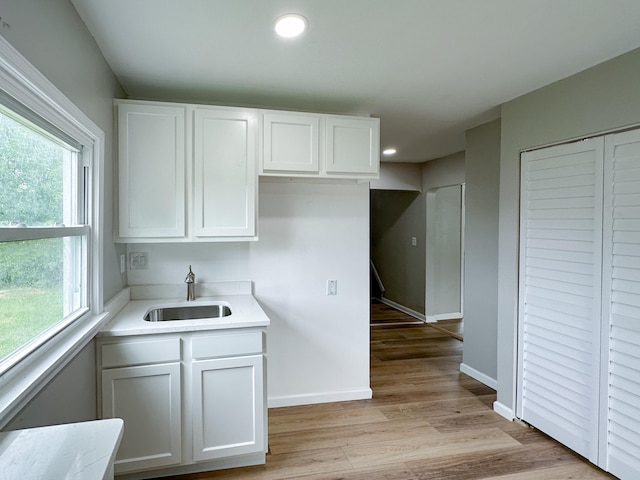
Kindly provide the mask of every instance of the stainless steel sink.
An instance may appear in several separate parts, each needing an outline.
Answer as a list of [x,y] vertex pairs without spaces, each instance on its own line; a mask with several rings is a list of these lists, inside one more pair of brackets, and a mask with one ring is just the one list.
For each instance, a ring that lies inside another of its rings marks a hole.
[[150,322],[182,320],[220,318],[228,316],[232,313],[230,307],[227,305],[216,303],[217,304],[194,305],[170,306],[154,308],[150,310],[144,315],[143,319]]

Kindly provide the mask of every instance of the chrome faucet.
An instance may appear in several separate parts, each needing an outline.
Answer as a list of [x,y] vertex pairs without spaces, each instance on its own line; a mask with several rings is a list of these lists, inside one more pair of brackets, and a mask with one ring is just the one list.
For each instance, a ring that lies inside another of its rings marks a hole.
[[191,265],[189,267],[189,271],[186,277],[184,282],[187,283],[187,301],[191,301],[195,300],[195,274],[192,272]]

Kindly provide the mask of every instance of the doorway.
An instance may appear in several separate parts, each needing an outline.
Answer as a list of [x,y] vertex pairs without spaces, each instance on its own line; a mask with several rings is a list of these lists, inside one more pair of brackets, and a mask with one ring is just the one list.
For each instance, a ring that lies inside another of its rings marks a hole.
[[459,320],[463,318],[464,238],[464,183],[450,186],[434,188],[427,191],[426,225],[425,312],[427,321]]

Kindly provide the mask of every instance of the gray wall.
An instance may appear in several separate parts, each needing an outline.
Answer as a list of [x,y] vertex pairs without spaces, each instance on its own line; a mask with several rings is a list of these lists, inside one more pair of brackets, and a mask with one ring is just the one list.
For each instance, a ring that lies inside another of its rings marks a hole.
[[633,125],[640,125],[640,48],[507,103],[502,107],[502,130],[500,172],[498,302],[498,366],[497,370],[498,388],[498,408],[515,409],[515,348],[517,313],[518,261],[519,157],[521,150],[567,140],[581,138]]
[[[423,195],[415,191],[387,190],[371,190],[370,211],[370,224],[371,256],[385,287],[384,298],[424,315],[425,301],[425,257],[426,207]],[[416,246],[412,246],[411,237],[416,237]]]
[[466,131],[466,160],[465,165],[466,187],[465,262],[464,295],[464,342],[463,365],[495,381],[497,376],[497,306],[498,258],[498,231],[501,127],[500,120]]
[[[91,36],[68,0],[3,0],[0,4],[0,16],[6,25],[0,29],[0,34],[96,124],[105,132],[104,223],[101,227],[104,239],[104,267],[103,276],[104,300],[109,299],[126,285],[126,276],[119,274],[119,254],[124,252],[124,246],[115,246],[112,239],[113,195],[113,127],[112,102],[114,97],[122,97],[124,93],[109,68]],[[38,425],[84,420],[95,418],[95,358],[93,345],[89,344],[17,417],[9,428],[21,428]]]

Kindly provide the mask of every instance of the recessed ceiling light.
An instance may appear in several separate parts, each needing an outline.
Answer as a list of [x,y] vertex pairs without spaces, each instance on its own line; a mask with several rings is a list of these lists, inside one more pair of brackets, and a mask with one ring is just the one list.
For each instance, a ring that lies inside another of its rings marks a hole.
[[307,26],[307,19],[303,16],[299,14],[287,14],[280,17],[276,20],[275,29],[276,33],[281,37],[290,38],[298,36],[304,32]]
[[396,149],[394,148],[390,148],[383,150],[382,154],[388,156],[393,155],[396,153]]

